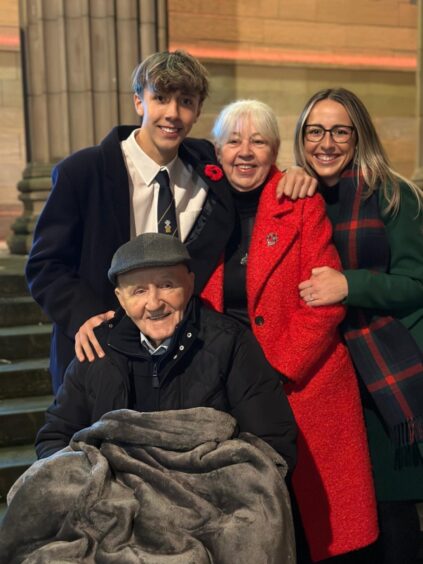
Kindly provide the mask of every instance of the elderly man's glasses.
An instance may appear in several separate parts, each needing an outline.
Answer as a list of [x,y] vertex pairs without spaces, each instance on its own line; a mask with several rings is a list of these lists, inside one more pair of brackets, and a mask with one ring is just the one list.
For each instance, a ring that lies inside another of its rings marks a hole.
[[336,125],[329,129],[325,129],[322,125],[318,124],[309,124],[304,126],[304,135],[306,140],[312,142],[318,142],[322,140],[327,132],[328,132],[335,143],[347,143],[351,138],[354,130],[353,126],[340,125]]

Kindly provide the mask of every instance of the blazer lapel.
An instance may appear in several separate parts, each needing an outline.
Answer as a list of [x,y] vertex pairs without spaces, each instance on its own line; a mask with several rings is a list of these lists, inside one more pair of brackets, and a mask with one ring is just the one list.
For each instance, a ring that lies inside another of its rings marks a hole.
[[206,167],[210,165],[216,165],[221,171],[221,167],[217,163],[212,146],[207,140],[198,140],[190,139],[182,143],[179,150],[179,156],[184,163],[190,165],[193,169],[205,182],[210,190],[222,204],[223,206],[231,211],[234,209],[232,197],[230,193],[228,181],[224,175],[221,178],[213,180],[210,176],[206,174]]
[[120,238],[117,242],[117,246],[129,240],[130,236],[130,206],[129,183],[128,174],[120,146],[120,142],[128,137],[137,126],[120,126],[113,129],[107,137],[102,141],[101,145],[103,156],[104,176],[104,180],[106,187],[106,193],[110,193],[111,195],[115,217],[115,229]]
[[[201,151],[197,154],[195,145],[192,151],[183,143],[178,154],[184,163],[191,166],[195,172],[208,186],[208,196],[201,212],[186,241],[187,247],[192,258],[191,267],[195,274],[195,292],[199,293],[203,288],[217,266],[223,254],[235,224],[235,210],[232,196],[225,177],[213,180],[205,172],[207,165],[216,165],[216,162],[212,160],[213,152],[208,156],[207,152],[208,142],[198,141],[198,147]],[[202,151],[204,146],[207,151]]]

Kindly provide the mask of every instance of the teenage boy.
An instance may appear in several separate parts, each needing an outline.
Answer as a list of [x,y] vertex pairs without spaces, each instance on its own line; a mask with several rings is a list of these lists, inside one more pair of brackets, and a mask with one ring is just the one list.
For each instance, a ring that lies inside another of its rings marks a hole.
[[[201,113],[202,104],[208,93],[207,71],[196,59],[185,53],[176,51],[155,53],[142,62],[134,72],[133,81],[135,110],[142,119],[142,126],[116,126],[99,145],[81,150],[65,159],[54,168],[52,175],[52,190],[35,229],[33,245],[26,268],[26,274],[31,294],[53,321],[50,360],[50,369],[55,393],[63,380],[64,371],[74,355],[74,338],[81,326],[89,330],[111,316],[118,303],[107,278],[107,270],[115,250],[131,238],[146,231],[157,231],[157,210],[160,185],[156,177],[160,169],[168,172],[173,190],[180,238],[186,242],[193,259],[193,269],[208,272],[204,267],[208,262],[211,268],[217,257],[212,253],[224,247],[232,224],[232,202],[222,185],[223,180],[213,181],[204,174],[205,164],[215,161],[207,143],[184,140]],[[193,229],[194,224],[204,207],[201,222]],[[208,249],[205,262],[203,250]],[[197,269],[197,259],[202,268]]]

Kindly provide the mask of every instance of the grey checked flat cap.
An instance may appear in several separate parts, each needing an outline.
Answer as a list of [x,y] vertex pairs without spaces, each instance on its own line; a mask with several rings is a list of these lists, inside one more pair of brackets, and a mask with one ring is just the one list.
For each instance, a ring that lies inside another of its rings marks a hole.
[[190,256],[184,244],[178,239],[165,234],[153,233],[145,233],[140,235],[119,247],[112,258],[111,266],[108,272],[108,277],[111,283],[116,287],[118,275],[137,269],[142,268],[166,266],[171,266],[183,263],[188,265],[190,260]]

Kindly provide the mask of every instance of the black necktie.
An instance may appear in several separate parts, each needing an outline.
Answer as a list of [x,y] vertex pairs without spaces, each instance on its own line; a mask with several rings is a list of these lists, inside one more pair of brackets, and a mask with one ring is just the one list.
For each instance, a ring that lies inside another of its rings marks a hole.
[[156,179],[160,186],[159,191],[157,213],[157,226],[158,232],[170,235],[178,238],[178,231],[176,219],[175,202],[170,188],[170,184],[168,172],[165,170],[160,170],[156,177]]

